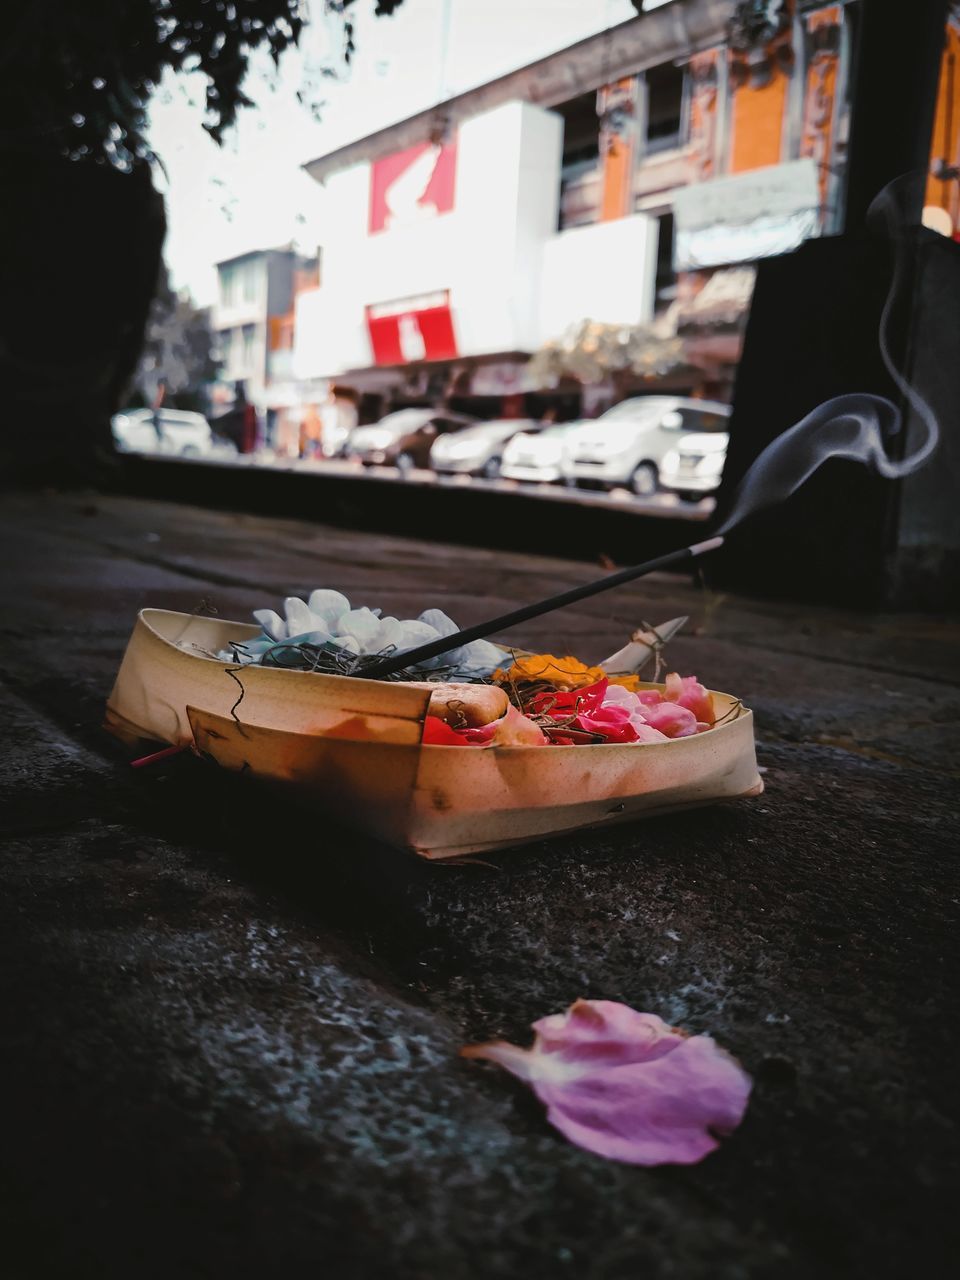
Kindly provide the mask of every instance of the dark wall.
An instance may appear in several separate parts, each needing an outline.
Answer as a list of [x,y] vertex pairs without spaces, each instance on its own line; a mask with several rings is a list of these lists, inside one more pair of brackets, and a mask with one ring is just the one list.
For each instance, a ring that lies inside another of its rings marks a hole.
[[[890,327],[893,359],[939,414],[942,425],[941,447],[927,468],[904,481],[883,480],[853,462],[830,460],[787,504],[754,518],[731,535],[717,569],[726,585],[748,591],[861,605],[945,606],[960,599],[957,564],[960,473],[956,406],[960,404],[960,246],[920,229],[900,243],[904,276]],[[761,262],[738,375],[729,453],[718,504],[722,513],[730,507],[737,482],[763,447],[820,403],[835,396],[861,391],[884,395],[901,405],[902,398],[883,365],[878,338],[881,314],[891,279],[892,246],[864,235],[808,242],[794,254]],[[906,447],[915,448],[920,436],[920,423],[910,422]]]
[[4,151],[4,193],[0,205],[0,467],[15,471],[21,463],[89,455],[95,444],[109,445],[109,419],[138,363],[148,309],[156,288],[165,224],[162,198],[154,191],[148,166],[140,164],[128,175],[103,164],[68,160],[44,151]]
[[[891,600],[928,606],[960,604],[960,245],[932,234],[923,238],[916,260],[915,305],[908,346],[907,371],[912,383],[918,387],[937,416],[940,429],[939,445],[932,462],[899,484],[897,543],[888,563],[888,589]],[[911,413],[907,440],[911,451],[920,446],[926,434],[923,424]]]
[[[758,453],[776,437],[825,400],[857,390],[895,396],[895,390],[882,364],[876,333],[891,271],[883,244],[845,237],[807,242],[793,254],[760,262],[737,382],[728,455],[718,505],[722,513],[730,506],[736,485]],[[719,566],[724,582],[742,589],[865,604],[883,597],[884,557],[894,538],[891,486],[852,462],[831,461],[783,506],[756,517],[731,535]]]

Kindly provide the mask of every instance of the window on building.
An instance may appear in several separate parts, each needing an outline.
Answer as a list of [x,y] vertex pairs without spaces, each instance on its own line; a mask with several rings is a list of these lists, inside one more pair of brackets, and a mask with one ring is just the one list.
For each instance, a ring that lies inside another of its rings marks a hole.
[[255,326],[251,324],[242,326],[241,334],[242,334],[241,360],[244,371],[248,373],[252,370],[254,362],[254,352]]
[[235,264],[230,264],[220,268],[220,289],[222,305],[226,307],[234,305],[236,301],[236,295],[237,277]]
[[554,108],[564,121],[559,224],[560,229],[589,224],[598,221],[601,198],[600,128],[597,114],[596,93],[591,91]]
[[242,278],[242,300],[247,303],[252,303],[257,300],[258,264],[257,260],[251,260],[243,263]]
[[230,335],[229,331],[224,330],[214,331],[211,352],[211,359],[218,364],[225,365],[228,363],[230,351]]
[[241,328],[237,327],[229,330],[229,354],[228,365],[231,371],[231,376],[239,376],[243,368],[243,337]]
[[647,102],[646,152],[653,153],[678,147],[685,141],[684,132],[685,68],[668,63],[648,70],[645,74]]
[[656,278],[655,282],[655,311],[662,311],[673,301],[677,294],[676,279],[673,262],[674,236],[674,215],[670,210],[659,215],[657,219],[658,228]]

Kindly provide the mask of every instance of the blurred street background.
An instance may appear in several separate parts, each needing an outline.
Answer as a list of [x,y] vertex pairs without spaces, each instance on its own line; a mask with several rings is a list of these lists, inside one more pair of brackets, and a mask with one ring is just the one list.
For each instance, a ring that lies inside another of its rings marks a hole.
[[960,16],[948,0],[929,0],[907,21],[889,0],[531,0],[523,5],[465,0],[186,0],[104,0],[89,15],[62,0],[42,33],[29,5],[20,11],[0,92],[13,193],[0,212],[5,256],[0,313],[0,362],[4,376],[0,477],[35,484],[103,483],[108,456],[218,464],[206,477],[212,502],[229,495],[237,467],[372,480],[371,499],[388,483],[537,500],[542,507],[637,516],[635,546],[644,544],[646,517],[710,522],[761,449],[823,401],[855,390],[894,399],[906,423],[895,449],[909,452],[922,425],[879,353],[882,314],[889,356],[943,422],[937,465],[890,486],[832,464],[801,496],[728,543],[718,564],[729,583],[764,592],[777,580],[801,594],[877,605],[936,606],[956,599],[960,543],[955,494],[960,458],[954,415],[960,286]]

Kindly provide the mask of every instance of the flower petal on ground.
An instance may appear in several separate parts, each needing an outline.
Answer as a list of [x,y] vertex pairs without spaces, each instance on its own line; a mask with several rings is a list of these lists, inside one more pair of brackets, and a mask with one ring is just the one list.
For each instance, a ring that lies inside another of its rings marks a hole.
[[464,1047],[462,1056],[492,1060],[529,1084],[547,1108],[547,1119],[574,1144],[606,1158],[643,1165],[695,1163],[718,1147],[717,1134],[730,1134],[744,1117],[752,1081],[737,1061],[704,1035],[690,1036],[656,1017],[610,1001],[578,1000],[564,1013],[535,1022],[536,1040],[529,1051],[503,1041]]

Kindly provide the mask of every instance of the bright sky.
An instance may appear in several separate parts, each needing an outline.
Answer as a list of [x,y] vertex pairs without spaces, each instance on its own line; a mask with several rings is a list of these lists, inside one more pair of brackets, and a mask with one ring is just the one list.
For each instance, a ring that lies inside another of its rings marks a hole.
[[[209,304],[215,295],[215,262],[245,251],[295,242],[311,253],[323,239],[323,191],[299,166],[339,146],[637,15],[631,0],[407,0],[391,18],[373,18],[374,0],[361,0],[353,7],[357,52],[349,69],[343,63],[340,21],[324,14],[323,0],[311,0],[313,23],[303,34],[301,48],[284,55],[277,75],[266,58],[253,69],[244,88],[258,106],[244,112],[220,149],[202,129],[204,86],[201,76],[166,77],[151,107],[151,142],[167,173],[156,178],[167,198],[168,234],[165,252],[176,288],[187,287],[199,304]],[[319,108],[319,120],[296,99],[298,91]],[[335,79],[322,76],[324,65],[338,70]]]

